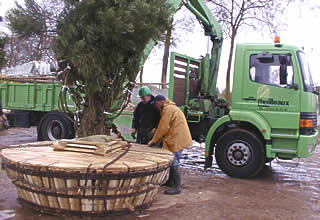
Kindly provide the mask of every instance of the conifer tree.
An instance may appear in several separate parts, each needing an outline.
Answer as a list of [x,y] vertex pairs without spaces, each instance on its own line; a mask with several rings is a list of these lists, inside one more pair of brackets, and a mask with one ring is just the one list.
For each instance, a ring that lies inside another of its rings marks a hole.
[[6,35],[2,34],[1,36],[0,34],[0,72],[1,70],[6,63],[6,59],[5,56],[6,54],[5,49],[5,45],[8,41],[8,37]]
[[58,23],[57,30],[58,36],[55,42],[55,50],[58,60],[64,60],[63,65],[68,70],[65,74],[65,81],[66,85],[61,96],[61,105],[66,112],[68,109],[65,100],[66,91],[72,94],[74,101],[79,109],[76,124],[81,126],[78,131],[78,136],[85,136],[93,134],[102,134],[107,132],[108,125],[117,114],[126,104],[134,81],[142,65],[141,61],[145,58],[145,48],[150,40],[159,40],[160,36],[167,29],[172,12],[170,7],[165,0],[82,0],[77,3],[67,4],[62,18]]

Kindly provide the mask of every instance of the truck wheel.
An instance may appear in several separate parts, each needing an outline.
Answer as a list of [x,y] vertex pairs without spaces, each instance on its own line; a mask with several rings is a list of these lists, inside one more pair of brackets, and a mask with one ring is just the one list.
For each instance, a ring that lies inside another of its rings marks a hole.
[[260,139],[256,135],[251,132],[241,129],[234,129],[227,132],[221,137],[218,139],[217,144],[215,150],[215,157],[218,165],[223,172],[232,177],[240,178],[253,177],[257,175],[263,168],[265,163],[264,147]]
[[40,123],[40,127],[39,132],[42,132],[41,133],[42,140],[52,140],[52,141],[60,139],[70,139],[74,137],[74,129],[72,123],[67,117],[64,113],[58,112],[52,112],[54,113],[49,113],[44,116]]

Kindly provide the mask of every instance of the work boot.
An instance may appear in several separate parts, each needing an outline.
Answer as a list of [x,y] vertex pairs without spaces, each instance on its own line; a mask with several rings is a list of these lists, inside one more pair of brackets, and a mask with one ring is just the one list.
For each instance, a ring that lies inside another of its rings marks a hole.
[[174,168],[172,167],[173,182],[174,183],[172,188],[169,189],[164,192],[164,193],[169,195],[180,194],[181,192],[181,178],[180,174],[178,170],[178,168]]
[[173,175],[172,169],[174,168],[170,168],[169,173],[169,175],[168,180],[161,186],[173,187],[174,184]]

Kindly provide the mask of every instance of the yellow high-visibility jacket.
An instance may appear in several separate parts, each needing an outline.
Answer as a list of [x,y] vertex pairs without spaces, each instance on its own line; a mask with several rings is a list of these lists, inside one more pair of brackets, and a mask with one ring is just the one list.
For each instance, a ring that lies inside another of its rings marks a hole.
[[163,141],[163,147],[174,153],[190,146],[192,146],[192,139],[188,125],[184,114],[176,105],[176,104],[168,99],[166,100],[161,111],[161,118],[157,129],[151,142],[152,144],[156,143],[162,139]]

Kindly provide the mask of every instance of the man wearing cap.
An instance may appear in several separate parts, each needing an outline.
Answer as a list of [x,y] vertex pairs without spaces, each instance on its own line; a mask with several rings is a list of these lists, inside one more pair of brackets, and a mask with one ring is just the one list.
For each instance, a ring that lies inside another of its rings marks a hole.
[[[140,88],[139,93],[139,97],[140,97],[142,101],[138,104],[134,112],[134,115],[132,123],[132,127],[131,136],[136,139],[137,144],[138,143],[143,144],[147,144],[152,138],[155,131],[158,125],[160,118],[160,111],[153,105],[150,103],[153,101],[154,97],[151,92],[150,88],[146,86],[144,86]],[[136,138],[136,134],[137,134],[137,138]]]
[[175,103],[161,95],[157,95],[152,103],[160,110],[161,114],[161,119],[158,126],[152,139],[148,144],[151,146],[155,144],[161,140],[163,141],[163,147],[174,153],[174,159],[173,163],[170,168],[169,178],[168,182],[172,181],[173,187],[165,191],[165,194],[179,194],[181,191],[181,176],[179,171],[180,163],[180,158],[182,154],[182,150],[192,145],[192,139],[188,125],[183,112],[177,107]]

